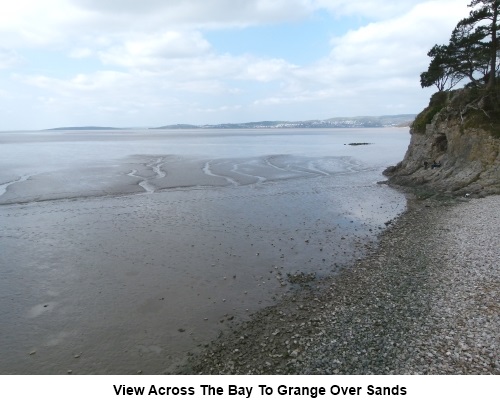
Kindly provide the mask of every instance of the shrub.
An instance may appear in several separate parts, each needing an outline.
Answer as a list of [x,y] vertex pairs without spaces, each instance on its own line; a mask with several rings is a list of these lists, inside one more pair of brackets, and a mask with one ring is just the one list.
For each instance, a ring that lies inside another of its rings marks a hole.
[[427,124],[430,124],[435,116],[437,114],[447,105],[450,94],[455,92],[441,91],[436,93],[431,97],[430,101],[429,106],[424,109],[415,119],[412,125],[412,129],[416,132],[421,133],[425,133],[426,128]]

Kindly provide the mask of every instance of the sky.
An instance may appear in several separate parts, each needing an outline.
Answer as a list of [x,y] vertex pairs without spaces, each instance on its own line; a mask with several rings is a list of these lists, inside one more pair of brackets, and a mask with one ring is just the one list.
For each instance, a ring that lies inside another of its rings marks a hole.
[[433,45],[447,43],[453,28],[460,19],[468,15],[467,0],[357,0],[43,0],[2,0],[0,19],[0,131],[39,129],[68,126],[150,127],[181,123],[192,124],[232,123],[271,120],[303,120],[350,116],[418,113],[424,108],[435,89],[421,89],[419,74],[426,70],[430,60],[426,54]]

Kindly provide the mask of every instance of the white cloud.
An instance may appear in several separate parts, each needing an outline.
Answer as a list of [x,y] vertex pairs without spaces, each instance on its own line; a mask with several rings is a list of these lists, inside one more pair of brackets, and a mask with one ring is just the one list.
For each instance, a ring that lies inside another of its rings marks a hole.
[[144,0],[140,1],[132,0],[72,0],[73,4],[87,11],[101,15],[105,15],[113,20],[116,16],[123,21],[123,17],[132,16],[139,18],[132,25],[137,26],[145,22],[149,25],[158,28],[157,24],[180,27],[214,28],[229,27],[242,27],[250,25],[294,20],[308,15],[312,11],[311,0],[188,0]]
[[381,21],[372,23],[332,39],[332,50],[329,56],[313,64],[287,71],[294,77],[289,81],[290,86],[284,88],[283,92],[258,101],[257,104],[301,103],[305,101],[316,101],[341,97],[345,95],[357,96],[360,100],[371,92],[381,97],[407,89],[419,90],[419,73],[427,68],[428,60],[426,53],[436,42],[447,42],[452,29],[458,20],[467,14],[466,7],[457,7],[457,0],[421,2],[406,13]]
[[422,2],[421,0],[405,0],[391,1],[369,0],[359,0],[355,1],[349,0],[315,0],[312,2],[316,8],[322,7],[330,10],[336,14],[341,15],[354,15],[380,19],[388,19],[400,14],[406,12],[416,5]]
[[[468,13],[464,0],[403,0],[391,2],[372,0],[167,0],[17,0],[0,15],[0,32],[6,48],[0,48],[0,68],[11,68],[23,58],[22,49],[33,47],[71,57],[71,73],[36,69],[36,59],[27,70],[15,75],[13,82],[36,89],[40,105],[53,111],[85,110],[91,117],[93,111],[108,117],[122,118],[121,111],[143,117],[135,125],[148,124],[147,119],[165,120],[156,124],[168,123],[176,117],[185,122],[194,122],[195,113],[214,123],[234,112],[234,120],[244,119],[246,113],[263,114],[261,118],[296,119],[298,110],[304,120],[325,110],[326,118],[341,108],[345,116],[350,108],[353,114],[378,113],[385,108],[407,108],[406,112],[416,112],[429,92],[419,90],[418,75],[428,64],[426,53],[436,43],[446,43],[455,23]],[[371,22],[331,39],[331,52],[322,58],[300,66],[278,57],[260,57],[250,54],[243,47],[238,54],[220,53],[208,40],[207,30],[225,29],[229,36],[236,27],[271,24],[308,18],[318,9],[329,11],[339,18],[346,15],[363,17],[359,20]],[[151,115],[164,110],[169,112],[165,117]],[[193,115],[182,118],[186,111]],[[106,122],[111,125],[121,125],[116,122]]]
[[5,69],[10,68],[16,65],[21,62],[21,59],[19,55],[14,51],[9,49],[5,49],[0,47],[0,69]]
[[210,95],[214,96],[223,95],[231,96],[241,94],[242,90],[237,87],[231,87],[221,79],[201,80],[194,80],[187,78],[181,81],[180,80],[166,79],[164,80],[162,88],[168,91],[176,91],[190,93],[194,95]]
[[149,68],[162,66],[166,60],[171,59],[188,58],[205,54],[210,50],[210,45],[202,36],[199,32],[190,32],[168,31],[152,35],[144,36],[140,38],[125,41],[123,45],[115,46],[100,52],[99,55],[102,61],[106,64],[119,65],[128,67]]
[[0,14],[0,32],[5,45],[21,47],[32,46],[41,47],[56,44],[60,44],[71,40],[70,35],[71,28],[78,22],[86,21],[88,17],[87,13],[75,7],[67,0],[44,0],[43,2],[36,0],[17,0],[8,2],[2,5],[2,11]]
[[269,82],[278,80],[279,81],[285,80],[291,75],[293,70],[298,67],[281,59],[268,59],[266,60],[256,60],[247,64],[243,72],[239,77],[243,79],[252,80],[260,82]]
[[[100,71],[90,74],[80,74],[64,79],[40,75],[14,75],[11,81],[19,83],[18,87],[22,85],[30,86],[30,91],[22,96],[22,117],[29,111],[30,124],[37,128],[72,125],[103,125],[136,126],[141,124],[146,125],[154,123],[164,116],[187,111],[190,107],[190,103],[179,99],[171,89],[165,90],[158,86],[158,82],[145,76],[115,71]],[[160,119],[159,126],[165,121]],[[26,125],[25,121],[17,125]]]
[[305,18],[313,11],[311,0],[175,0],[43,0],[16,0],[3,5],[0,15],[0,31],[3,41],[3,46],[30,47],[63,46],[93,49],[100,44],[107,47],[124,45],[128,41],[134,41],[135,36],[150,37],[167,32],[184,31],[184,38],[190,31],[194,35],[202,29],[218,29],[277,23]]
[[215,108],[197,108],[193,109],[197,112],[202,113],[212,113],[229,112],[233,112],[239,110],[241,110],[242,106],[240,105],[225,105]]
[[74,49],[69,52],[69,56],[72,58],[79,59],[87,58],[93,56],[94,52],[91,49],[87,48],[77,48],[75,49]]
[[14,75],[14,79],[19,81],[50,92],[64,96],[70,96],[90,94],[97,95],[105,91],[114,92],[121,88],[126,88],[133,79],[131,74],[115,71],[99,71],[93,74],[79,74],[67,80],[40,75],[26,76]]

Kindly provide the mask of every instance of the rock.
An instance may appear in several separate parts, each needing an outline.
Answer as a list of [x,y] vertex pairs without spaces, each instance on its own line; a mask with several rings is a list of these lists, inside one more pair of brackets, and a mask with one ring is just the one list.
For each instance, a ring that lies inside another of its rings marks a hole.
[[403,161],[385,170],[384,174],[389,177],[389,183],[420,188],[424,194],[441,193],[448,193],[461,196],[479,194],[486,195],[500,192],[500,138],[492,127],[497,124],[487,118],[481,110],[468,101],[472,99],[471,90],[463,89],[457,91],[436,93],[431,99],[429,106],[417,116],[411,128],[411,140]]
[[355,375],[378,374],[498,374],[500,369],[500,344],[498,333],[500,329],[498,277],[498,230],[500,226],[500,195],[483,199],[470,199],[466,202],[430,200],[409,200],[409,210],[395,221],[382,235],[376,252],[344,268],[330,278],[318,278],[295,288],[279,302],[254,314],[250,319],[221,336],[191,360],[188,371],[200,374],[343,374]]

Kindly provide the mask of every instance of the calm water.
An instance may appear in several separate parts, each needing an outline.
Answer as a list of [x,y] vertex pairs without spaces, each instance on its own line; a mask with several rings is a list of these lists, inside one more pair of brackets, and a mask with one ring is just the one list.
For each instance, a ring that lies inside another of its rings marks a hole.
[[[187,352],[197,350],[230,324],[247,319],[251,313],[274,302],[294,287],[287,275],[302,272],[323,278],[365,254],[385,222],[405,209],[405,197],[379,183],[382,169],[401,160],[409,142],[408,129],[319,130],[246,130],[50,132],[0,133],[0,335],[0,372],[6,374],[122,374],[175,372],[175,365],[184,362]],[[352,142],[372,143],[356,147],[345,145]]]
[[[335,156],[350,156],[361,161],[369,167],[384,167],[402,159],[409,142],[408,128],[388,128],[384,129],[301,129],[287,130],[283,129],[263,130],[186,130],[182,131],[166,130],[82,131],[0,132],[0,184],[15,180],[26,175],[92,165],[105,165],[116,164],[118,159],[134,154],[157,155],[203,156],[213,158],[236,158],[286,154],[314,157]],[[368,147],[354,147],[345,145],[352,142],[361,142],[374,143]]]

